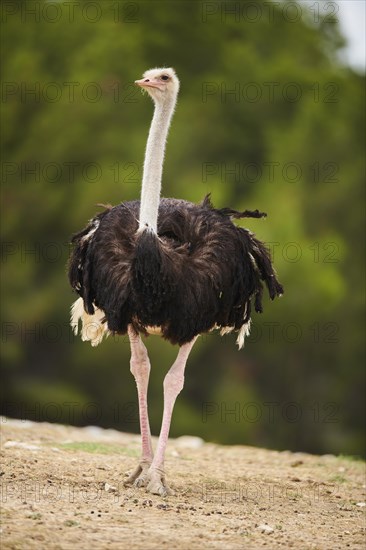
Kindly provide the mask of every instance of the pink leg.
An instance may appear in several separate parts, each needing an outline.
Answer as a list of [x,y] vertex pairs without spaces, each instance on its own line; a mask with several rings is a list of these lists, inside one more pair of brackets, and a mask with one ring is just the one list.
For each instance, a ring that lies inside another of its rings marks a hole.
[[142,454],[140,464],[127,480],[124,484],[131,484],[135,482],[136,486],[144,485],[144,477],[150,466],[153,459],[153,454],[147,404],[147,394],[150,370],[150,363],[146,348],[138,334],[137,335],[131,325],[128,329],[131,349],[131,354],[130,369],[136,381],[138,395],[140,427],[142,442]]
[[165,484],[164,463],[165,452],[168,439],[173,409],[177,396],[183,388],[184,382],[184,373],[187,360],[190,352],[196,340],[197,337],[190,342],[182,346],[179,351],[177,358],[165,377],[164,382],[164,407],[162,424],[155,456],[151,465],[147,476],[148,480],[147,490],[154,494],[158,494],[162,496],[173,493],[169,487]]

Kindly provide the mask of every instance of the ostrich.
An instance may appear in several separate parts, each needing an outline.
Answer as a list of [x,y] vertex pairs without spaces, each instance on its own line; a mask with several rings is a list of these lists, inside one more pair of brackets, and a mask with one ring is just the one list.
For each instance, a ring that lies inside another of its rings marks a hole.
[[[243,347],[245,337],[249,332],[252,301],[256,312],[262,312],[262,280],[266,284],[271,300],[282,294],[283,288],[277,279],[266,247],[249,231],[235,225],[231,219],[249,217],[259,218],[267,215],[256,210],[240,212],[229,208],[214,209],[208,196],[198,205],[184,200],[160,198],[162,171],[166,140],[179,89],[179,81],[173,68],[159,68],[146,71],[142,79],[134,82],[150,95],[155,106],[147,143],[143,172],[141,199],[122,203],[114,207],[108,206],[91,220],[87,227],[72,238],[74,246],[69,263],[69,279],[72,287],[80,296],[72,306],[71,323],[76,335],[81,320],[81,337],[96,347],[109,333],[128,334],[131,348],[130,370],[135,378],[137,387],[142,448],[141,461],[125,483],[140,487],[145,485],[147,491],[163,496],[173,494],[165,479],[164,458],[175,400],[183,387],[186,362],[198,335],[218,328],[222,335],[232,331],[238,332],[237,342],[239,349]],[[179,344],[178,356],[163,380],[164,405],[161,429],[155,454],[152,447],[147,404],[147,394],[150,369],[150,360],[140,335],[158,334],[173,344]]]

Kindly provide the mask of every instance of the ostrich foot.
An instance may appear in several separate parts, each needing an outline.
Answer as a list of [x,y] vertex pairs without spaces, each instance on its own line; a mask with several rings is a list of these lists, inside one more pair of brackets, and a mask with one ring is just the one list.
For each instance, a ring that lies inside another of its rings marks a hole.
[[125,486],[135,485],[137,487],[141,487],[146,485],[147,476],[151,463],[149,460],[143,459],[132,473],[127,479],[124,483],[124,487]]
[[166,484],[164,470],[160,468],[152,468],[150,462],[146,460],[142,460],[140,463],[124,483],[124,486],[134,485],[136,487],[142,487],[146,486],[146,491],[163,497],[171,495],[174,495],[174,491]]
[[147,492],[154,494],[159,495],[163,497],[170,496],[175,494],[173,490],[166,483],[164,470],[162,468],[150,467],[146,475],[146,488]]

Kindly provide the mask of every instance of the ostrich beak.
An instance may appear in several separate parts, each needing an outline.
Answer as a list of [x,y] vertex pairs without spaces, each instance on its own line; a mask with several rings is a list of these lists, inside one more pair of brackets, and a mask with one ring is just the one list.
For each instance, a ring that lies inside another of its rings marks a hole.
[[137,80],[136,79],[135,84],[143,88],[147,87],[151,87],[156,88],[160,90],[164,90],[164,84],[160,81],[156,79],[145,79]]

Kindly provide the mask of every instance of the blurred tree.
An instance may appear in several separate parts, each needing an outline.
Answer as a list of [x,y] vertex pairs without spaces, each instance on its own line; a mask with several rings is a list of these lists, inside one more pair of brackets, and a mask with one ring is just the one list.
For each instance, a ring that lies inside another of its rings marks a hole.
[[[197,201],[210,191],[215,205],[268,210],[269,221],[248,221],[248,226],[270,245],[286,294],[280,303],[268,304],[264,315],[255,317],[252,334],[243,353],[235,350],[233,337],[204,336],[196,346],[187,370],[186,387],[178,402],[171,435],[190,432],[211,440],[317,452],[363,454],[364,321],[362,315],[363,236],[361,232],[364,168],[364,78],[339,64],[337,53],[344,43],[328,3],[319,3],[319,15],[303,3],[233,2],[42,2],[8,0],[3,6],[2,163],[2,278],[3,285],[2,316],[3,366],[2,409],[5,414],[42,420],[109,426],[138,431],[135,387],[129,372],[129,346],[125,337],[111,338],[96,350],[74,338],[68,326],[69,307],[74,297],[67,285],[65,270],[70,238],[96,211],[95,203],[116,203],[138,196],[145,142],[153,106],[131,84],[147,67],[174,65],[183,84],[169,142],[164,173],[164,194]],[[152,336],[148,341],[153,366],[149,399],[153,432],[158,433],[162,409],[162,379],[177,350]]]

